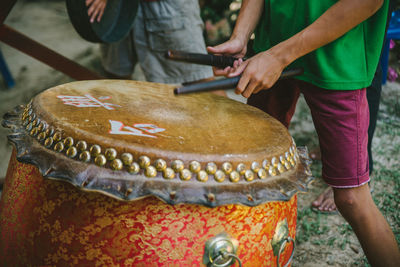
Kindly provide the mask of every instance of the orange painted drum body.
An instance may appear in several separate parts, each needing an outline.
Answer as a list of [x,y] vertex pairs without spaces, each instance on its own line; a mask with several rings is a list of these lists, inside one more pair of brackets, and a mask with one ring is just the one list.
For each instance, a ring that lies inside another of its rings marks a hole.
[[[171,87],[144,82],[92,81],[71,83],[45,91],[25,107],[16,109],[5,116],[4,125],[14,131],[8,138],[16,147],[11,157],[0,204],[0,262],[8,266],[192,266],[209,265],[213,262],[222,266],[238,265],[239,259],[244,266],[277,266],[277,259],[281,266],[290,261],[294,247],[297,212],[297,191],[306,191],[311,178],[306,152],[298,149],[284,127],[262,112],[233,101],[209,94],[185,98],[174,98]],[[147,109],[146,102],[154,107],[153,98],[168,102],[163,106],[168,118],[153,114],[139,114],[138,110]],[[88,101],[83,106],[75,99],[66,106],[59,98],[78,93]],[[260,136],[244,140],[246,134],[240,126],[249,124],[251,129]],[[131,120],[137,123],[127,127],[114,123]],[[195,112],[200,107],[201,111],[211,111],[209,118]],[[268,139],[279,141],[269,145],[270,140],[257,140],[266,135]],[[242,112],[236,125],[237,109]],[[141,95],[137,87],[148,89]],[[120,89],[121,84],[135,92]],[[107,99],[107,105],[101,105],[101,99]],[[98,111],[107,107],[107,112]]]
[[[275,266],[276,258],[272,251],[271,241],[278,222],[287,219],[291,238],[295,236],[297,212],[297,195],[293,196],[290,201],[269,202],[255,207],[249,207],[241,205],[225,205],[213,208],[192,204],[169,205],[154,197],[150,197],[130,202],[117,200],[96,192],[84,192],[65,182],[44,179],[35,166],[17,162],[14,154],[9,167],[1,203],[0,220],[1,229],[0,252],[0,260],[7,266],[68,266],[72,265],[87,266],[201,266],[205,242],[210,238],[222,232],[226,232],[239,241],[238,256],[245,266]],[[284,263],[288,261],[293,248],[290,244],[282,254],[280,262]]]

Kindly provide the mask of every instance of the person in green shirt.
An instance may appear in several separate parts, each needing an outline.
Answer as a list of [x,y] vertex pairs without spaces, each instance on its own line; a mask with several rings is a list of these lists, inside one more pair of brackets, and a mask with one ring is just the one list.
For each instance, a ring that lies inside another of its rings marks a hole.
[[[367,151],[369,114],[365,88],[371,84],[378,63],[385,30],[388,0],[328,0],[324,1],[306,0],[244,0],[232,35],[229,41],[214,47],[208,47],[209,53],[229,55],[241,58],[245,56],[248,40],[255,29],[255,49],[258,53],[245,61],[238,59],[232,67],[214,70],[215,75],[235,76],[242,75],[236,89],[237,93],[249,98],[248,103],[267,112],[288,127],[300,93],[302,93],[310,109],[319,139],[322,161],[322,175],[327,184],[333,188],[335,204],[342,215],[352,227],[359,240],[368,259],[372,266],[400,266],[400,252],[393,233],[385,219],[373,202],[368,185],[369,177],[368,155]],[[304,74],[293,79],[277,81],[283,70],[288,67],[303,67]]]

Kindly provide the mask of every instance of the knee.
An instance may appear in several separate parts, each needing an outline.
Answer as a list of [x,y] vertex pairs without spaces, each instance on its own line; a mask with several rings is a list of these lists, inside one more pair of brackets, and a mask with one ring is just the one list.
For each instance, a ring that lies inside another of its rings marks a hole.
[[359,199],[358,199],[356,194],[350,189],[336,189],[338,190],[334,190],[334,200],[337,207],[339,211],[350,210],[351,210],[358,207],[358,203]]

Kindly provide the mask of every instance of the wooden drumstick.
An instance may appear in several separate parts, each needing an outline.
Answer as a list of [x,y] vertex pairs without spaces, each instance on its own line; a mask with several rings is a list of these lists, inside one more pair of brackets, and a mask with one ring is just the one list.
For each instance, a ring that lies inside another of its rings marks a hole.
[[[235,77],[231,78],[217,80],[206,82],[201,83],[197,83],[177,88],[174,89],[174,94],[178,95],[183,94],[199,92],[227,89],[231,89],[236,87],[241,77],[240,75]],[[288,78],[302,74],[304,70],[301,67],[296,69],[288,70],[283,71],[278,80]]]
[[233,66],[234,61],[239,59],[234,57],[229,56],[215,55],[210,54],[190,53],[180,51],[168,50],[165,55],[168,59],[185,62],[190,63],[213,66],[220,68],[224,68],[228,66]]

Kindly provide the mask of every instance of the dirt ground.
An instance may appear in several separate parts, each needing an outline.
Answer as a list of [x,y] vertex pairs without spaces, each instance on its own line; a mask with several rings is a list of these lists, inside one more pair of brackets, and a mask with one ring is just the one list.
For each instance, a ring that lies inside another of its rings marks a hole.
[[[327,215],[315,213],[309,208],[312,201],[326,187],[320,178],[320,162],[316,161],[313,165],[313,172],[316,179],[311,187],[310,192],[299,196],[299,211],[298,228],[296,238],[296,249],[292,266],[363,266],[367,264],[362,250],[350,227],[340,215]],[[5,23],[23,33],[65,56],[97,72],[101,72],[98,46],[87,42],[80,38],[74,30],[68,19],[64,1],[58,0],[37,0],[25,1],[19,0]],[[399,173],[400,167],[399,159],[400,149],[400,107],[399,103],[400,87],[397,83],[388,83],[383,90],[383,101],[374,143],[374,153],[377,169],[373,183],[375,200],[387,218],[399,241],[400,230]],[[72,81],[69,77],[0,42],[0,47],[16,82],[15,88],[6,89],[0,76],[0,116],[17,105],[25,104],[34,96],[40,92],[53,86]],[[298,145],[305,145],[312,149],[317,146],[317,140],[305,102],[301,100],[290,130]],[[11,145],[6,142],[7,129],[0,128],[0,177],[4,177],[11,151]],[[145,80],[138,67],[132,78],[138,80]],[[229,92],[229,96],[233,96],[233,92]],[[240,101],[244,99],[235,98]]]

